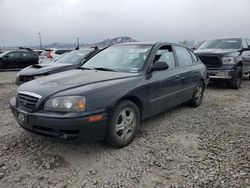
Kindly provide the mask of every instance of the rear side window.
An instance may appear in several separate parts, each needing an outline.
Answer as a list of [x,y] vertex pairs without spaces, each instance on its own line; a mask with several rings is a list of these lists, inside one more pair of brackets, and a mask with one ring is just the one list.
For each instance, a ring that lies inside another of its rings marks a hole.
[[67,52],[70,52],[72,50],[58,50],[54,53],[60,55],[61,55]]
[[177,67],[176,66],[176,65],[173,52],[172,47],[170,45],[167,45],[160,47],[158,51],[157,50],[156,55],[154,61],[154,62],[158,61],[162,61],[167,63],[169,67],[169,69]]
[[11,58],[20,58],[21,56],[20,52],[12,52],[7,55]]
[[31,53],[27,52],[22,52],[22,57],[26,58],[30,58],[35,56]]
[[175,46],[176,55],[180,66],[187,66],[192,64],[193,62],[192,56],[191,55],[186,48],[178,46]]

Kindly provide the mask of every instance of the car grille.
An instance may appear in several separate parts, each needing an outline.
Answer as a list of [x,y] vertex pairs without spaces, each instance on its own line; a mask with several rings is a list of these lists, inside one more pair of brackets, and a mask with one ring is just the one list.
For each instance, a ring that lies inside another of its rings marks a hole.
[[208,68],[217,68],[221,66],[222,64],[220,56],[208,56],[198,55],[201,60],[206,66]]
[[19,76],[18,80],[19,78],[19,82],[26,82],[30,81],[34,79],[33,76]]
[[37,103],[41,97],[39,95],[30,93],[19,93],[18,96],[20,106],[21,106],[27,109],[31,110],[35,109]]

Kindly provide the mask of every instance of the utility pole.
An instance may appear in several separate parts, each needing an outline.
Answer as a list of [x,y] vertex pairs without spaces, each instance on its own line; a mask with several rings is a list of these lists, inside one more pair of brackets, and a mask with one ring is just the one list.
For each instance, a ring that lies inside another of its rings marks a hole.
[[42,51],[42,44],[41,37],[41,33],[40,32],[38,33],[39,37],[40,44],[40,48]]
[[79,37],[75,38],[77,39],[77,46],[79,49]]
[[4,49],[4,40],[2,40],[2,49]]

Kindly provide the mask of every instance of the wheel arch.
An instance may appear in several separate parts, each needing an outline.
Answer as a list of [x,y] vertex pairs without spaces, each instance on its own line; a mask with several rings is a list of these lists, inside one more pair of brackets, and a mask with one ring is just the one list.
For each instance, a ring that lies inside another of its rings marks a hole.
[[128,95],[126,96],[125,96],[116,101],[116,102],[114,106],[116,107],[121,101],[128,100],[134,103],[138,108],[140,113],[141,118],[142,120],[143,114],[144,106],[140,98],[134,95]]

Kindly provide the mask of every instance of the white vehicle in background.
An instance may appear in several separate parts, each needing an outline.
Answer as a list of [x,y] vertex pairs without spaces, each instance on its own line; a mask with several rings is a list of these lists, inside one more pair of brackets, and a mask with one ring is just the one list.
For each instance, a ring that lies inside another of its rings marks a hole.
[[43,63],[46,62],[51,61],[61,56],[61,55],[69,52],[73,50],[69,49],[46,49],[40,54],[39,59],[39,63]]
[[36,54],[40,55],[44,50],[33,50]]

